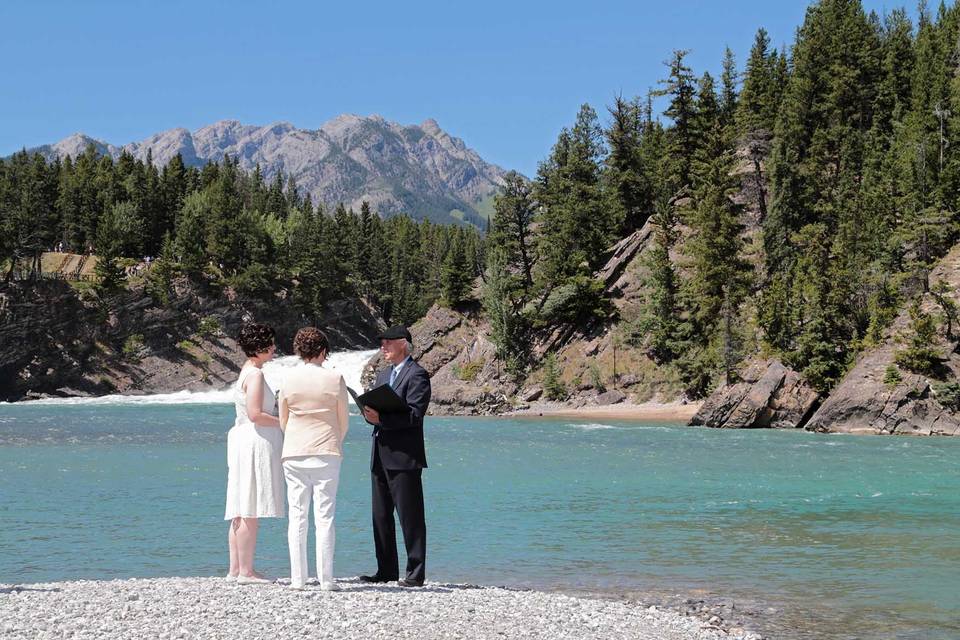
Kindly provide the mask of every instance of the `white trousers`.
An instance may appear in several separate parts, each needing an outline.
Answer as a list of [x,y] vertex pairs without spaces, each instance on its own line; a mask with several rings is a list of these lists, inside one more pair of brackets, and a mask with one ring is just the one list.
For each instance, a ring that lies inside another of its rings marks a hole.
[[307,558],[308,515],[312,498],[316,539],[317,578],[322,585],[333,583],[333,562],[335,543],[335,532],[334,521],[339,475],[342,457],[334,455],[322,455],[290,459],[283,461],[283,469],[287,487],[287,496],[289,515],[288,540],[291,568],[291,585],[303,586],[308,578]]

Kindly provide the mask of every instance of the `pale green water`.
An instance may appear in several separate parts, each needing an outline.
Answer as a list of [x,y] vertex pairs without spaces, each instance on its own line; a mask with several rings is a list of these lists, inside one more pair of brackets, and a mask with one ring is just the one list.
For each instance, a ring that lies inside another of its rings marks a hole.
[[[564,420],[428,418],[426,487],[429,579],[546,588],[673,593],[701,590],[776,609],[778,638],[960,638],[960,440],[830,436],[794,432],[734,431],[616,422],[587,424]],[[69,579],[221,574],[226,565],[224,509],[225,433],[232,420],[232,407],[224,405],[84,406],[1,405],[0,410],[0,583],[21,583]],[[336,574],[353,575],[374,570],[369,510],[368,427],[355,417],[346,448],[338,508]],[[285,520],[264,521],[258,555],[261,569],[286,576]]]

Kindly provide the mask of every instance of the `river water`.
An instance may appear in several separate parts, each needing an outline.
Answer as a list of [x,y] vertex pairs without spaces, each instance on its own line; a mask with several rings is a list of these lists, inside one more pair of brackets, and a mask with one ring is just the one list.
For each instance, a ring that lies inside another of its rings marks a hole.
[[[960,638],[960,440],[816,435],[802,432],[713,430],[670,424],[554,419],[430,417],[426,429],[429,468],[424,474],[429,537],[427,579],[615,594],[712,594],[758,611],[771,638]],[[0,584],[91,578],[216,575],[226,572],[226,525],[222,519],[225,488],[225,437],[234,417],[229,391],[134,398],[80,399],[0,405]],[[369,496],[369,426],[353,415],[345,449],[337,516],[336,574],[345,576],[374,571]],[[285,520],[264,520],[258,550],[258,568],[274,575],[288,575]],[[354,385],[370,352],[355,352],[330,359]],[[276,380],[292,359],[269,364],[268,379]]]

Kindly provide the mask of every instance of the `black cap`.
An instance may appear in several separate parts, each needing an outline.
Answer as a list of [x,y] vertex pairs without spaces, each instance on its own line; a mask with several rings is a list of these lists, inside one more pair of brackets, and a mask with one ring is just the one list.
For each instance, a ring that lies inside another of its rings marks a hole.
[[406,327],[402,325],[397,325],[389,328],[377,336],[378,339],[400,339],[402,338],[412,342],[412,338],[410,333]]

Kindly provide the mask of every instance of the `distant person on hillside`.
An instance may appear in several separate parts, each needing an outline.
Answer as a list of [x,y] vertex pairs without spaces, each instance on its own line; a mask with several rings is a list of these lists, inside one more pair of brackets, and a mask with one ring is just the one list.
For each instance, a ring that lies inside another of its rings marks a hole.
[[321,368],[328,355],[329,341],[323,332],[313,327],[299,329],[294,340],[294,350],[303,363],[289,371],[282,382],[279,398],[281,427],[285,433],[281,460],[286,481],[289,519],[288,540],[291,568],[291,589],[304,589],[308,575],[307,560],[308,517],[312,500],[316,538],[316,554],[317,576],[321,589],[327,591],[340,590],[333,577],[333,563],[335,544],[334,522],[343,443],[348,427],[348,411],[347,388],[343,376],[333,370]]
[[[401,587],[419,587],[425,583],[426,531],[421,471],[427,467],[423,430],[424,418],[431,398],[431,385],[428,373],[411,357],[412,339],[407,327],[395,325],[380,335],[381,353],[389,365],[376,376],[376,386],[389,384],[409,408],[401,412],[381,413],[369,406],[363,408],[364,419],[374,426],[371,458],[373,527],[377,564],[377,573],[359,577],[364,582],[379,583],[397,580]],[[399,579],[399,564],[396,543],[394,509],[399,518],[407,555],[405,578]]]
[[266,382],[262,370],[263,365],[273,358],[275,351],[274,330],[267,325],[250,323],[241,329],[237,342],[247,357],[234,388],[236,420],[227,437],[228,472],[225,519],[231,521],[228,536],[230,564],[227,580],[243,584],[273,582],[254,570],[254,558],[258,529],[258,518],[284,516],[283,474],[280,457],[283,443],[283,435],[277,415],[275,395]]

